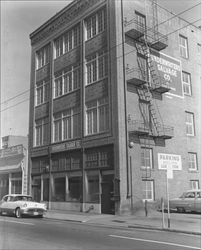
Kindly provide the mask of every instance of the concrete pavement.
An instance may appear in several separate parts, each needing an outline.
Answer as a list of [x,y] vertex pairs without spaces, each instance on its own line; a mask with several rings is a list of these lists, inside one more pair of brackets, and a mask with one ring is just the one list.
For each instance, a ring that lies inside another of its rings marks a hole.
[[67,221],[73,221],[83,223],[100,225],[110,227],[141,228],[145,229],[160,230],[176,232],[192,234],[201,235],[201,214],[182,213],[170,213],[170,228],[168,228],[167,217],[167,213],[165,213],[165,224],[163,228],[162,221],[162,213],[157,211],[149,211],[146,218],[144,211],[139,211],[133,215],[113,215],[103,214],[87,213],[70,211],[56,210],[48,210],[44,217],[48,219],[53,219]]

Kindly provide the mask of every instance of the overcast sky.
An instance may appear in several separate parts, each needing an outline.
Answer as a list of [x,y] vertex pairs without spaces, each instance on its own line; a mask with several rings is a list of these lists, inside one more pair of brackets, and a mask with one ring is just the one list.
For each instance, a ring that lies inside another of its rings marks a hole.
[[[5,136],[10,134],[15,135],[27,135],[28,133],[29,94],[30,80],[30,59],[31,49],[30,45],[29,34],[67,5],[70,1],[47,1],[1,1],[1,101],[0,99],[1,107],[1,132],[0,136]],[[173,12],[177,13],[201,2],[200,0],[158,0],[158,3]],[[201,18],[201,4],[198,7],[191,10],[183,15],[181,16],[191,22]],[[11,99],[15,96],[24,92],[25,93],[13,99]],[[11,107],[22,101],[22,103],[12,108]],[[195,24],[197,25],[201,25],[201,21]]]

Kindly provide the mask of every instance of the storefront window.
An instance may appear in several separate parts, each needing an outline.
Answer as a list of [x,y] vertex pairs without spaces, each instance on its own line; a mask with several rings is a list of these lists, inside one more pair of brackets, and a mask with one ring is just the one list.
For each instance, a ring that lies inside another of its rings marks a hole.
[[21,194],[22,190],[22,180],[20,179],[15,179],[17,180],[12,180],[11,183],[11,193],[14,194]]
[[68,181],[69,185],[68,187],[69,191],[67,198],[67,202],[68,201],[80,202],[80,201],[82,194],[82,181],[81,177],[70,177]]
[[92,176],[88,176],[87,189],[87,194],[86,201],[88,202],[92,202],[99,203],[99,177],[98,175],[94,175]]
[[61,178],[56,178],[54,179],[55,191],[55,199],[53,200],[58,201],[65,201],[65,187],[66,183],[65,181],[65,177],[59,177]]
[[45,179],[43,179],[43,201],[49,201],[49,179],[47,178]]

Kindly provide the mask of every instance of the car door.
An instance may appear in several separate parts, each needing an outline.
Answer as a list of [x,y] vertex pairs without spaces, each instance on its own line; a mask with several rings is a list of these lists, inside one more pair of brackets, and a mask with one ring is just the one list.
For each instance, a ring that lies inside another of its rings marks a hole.
[[197,212],[201,212],[201,191],[198,191],[196,195],[194,207],[194,211]]
[[195,196],[195,192],[187,192],[184,199],[183,208],[186,210],[193,210],[194,208]]
[[10,212],[10,208],[11,204],[12,196],[8,195],[9,196],[5,196],[3,199],[3,203],[2,201],[1,208],[2,212],[10,213],[8,212]]

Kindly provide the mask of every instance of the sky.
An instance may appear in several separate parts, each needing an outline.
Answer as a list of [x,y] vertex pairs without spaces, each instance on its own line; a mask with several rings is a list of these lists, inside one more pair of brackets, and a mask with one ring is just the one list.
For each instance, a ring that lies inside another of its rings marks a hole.
[[[0,50],[1,58],[0,70],[1,82],[0,97],[1,126],[0,137],[8,135],[28,135],[29,104],[30,72],[30,61],[31,49],[29,35],[32,32],[72,1],[45,0],[31,1],[32,0],[16,1],[18,0],[9,1],[1,0],[0,4],[1,14],[1,46]],[[177,14],[201,2],[201,0],[157,0],[157,3],[172,12]],[[201,18],[201,4],[197,7],[180,16],[191,22]],[[201,20],[195,24],[197,25],[201,25]]]

